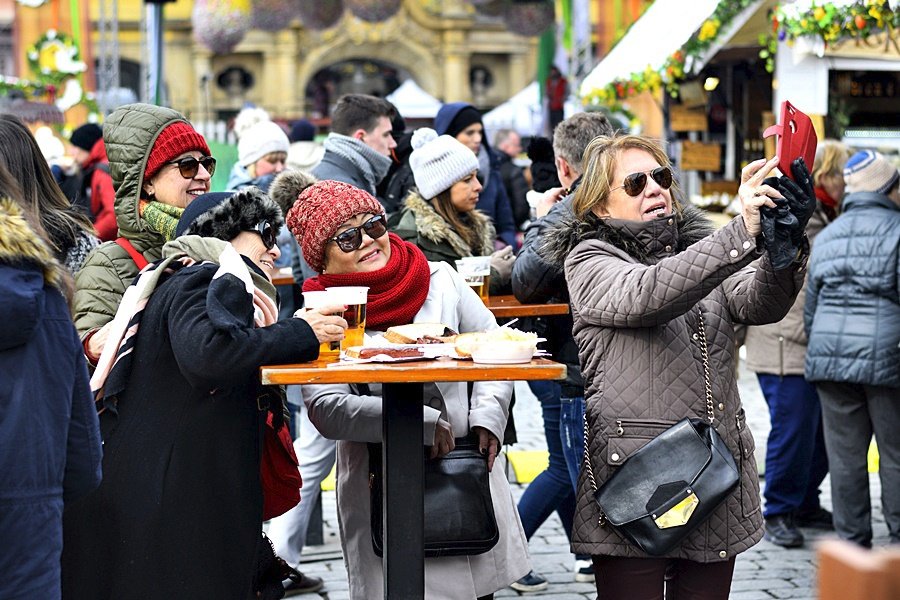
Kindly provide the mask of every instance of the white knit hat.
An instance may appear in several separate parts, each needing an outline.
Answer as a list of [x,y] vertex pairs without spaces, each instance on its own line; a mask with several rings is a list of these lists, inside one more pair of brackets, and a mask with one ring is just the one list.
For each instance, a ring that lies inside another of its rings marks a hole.
[[249,166],[268,154],[274,152],[288,152],[290,144],[287,135],[281,127],[272,121],[260,121],[243,131],[240,135],[238,143],[238,161],[241,166]]
[[898,178],[898,170],[880,153],[870,150],[866,150],[855,153],[847,162],[843,172],[847,194],[867,191],[885,194],[893,187]]
[[479,165],[477,157],[470,149],[454,138],[448,135],[438,136],[435,130],[428,128],[420,128],[415,131],[411,139],[412,151],[409,160],[417,188],[423,198],[430,200],[456,183],[477,170]]

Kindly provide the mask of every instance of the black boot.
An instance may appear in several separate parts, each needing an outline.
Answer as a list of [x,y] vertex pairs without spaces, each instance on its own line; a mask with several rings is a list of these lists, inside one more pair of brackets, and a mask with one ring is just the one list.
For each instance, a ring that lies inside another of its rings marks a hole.
[[801,547],[804,543],[804,536],[794,523],[794,519],[792,513],[770,516],[765,519],[765,539],[777,545],[787,548]]

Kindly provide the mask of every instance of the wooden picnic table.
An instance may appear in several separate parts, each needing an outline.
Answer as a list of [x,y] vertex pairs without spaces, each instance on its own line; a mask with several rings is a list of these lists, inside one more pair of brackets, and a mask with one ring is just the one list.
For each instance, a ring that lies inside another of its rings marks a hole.
[[569,313],[569,305],[565,303],[527,304],[522,304],[512,295],[502,295],[498,296],[490,296],[486,306],[493,313],[496,318],[528,317],[541,316],[564,315]]

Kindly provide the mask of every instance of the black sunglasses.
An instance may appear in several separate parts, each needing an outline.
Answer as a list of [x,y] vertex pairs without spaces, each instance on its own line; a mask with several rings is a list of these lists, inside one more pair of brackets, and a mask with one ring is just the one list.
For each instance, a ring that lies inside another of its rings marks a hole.
[[362,230],[372,239],[377,239],[384,235],[387,231],[385,219],[385,215],[377,215],[367,221],[360,226],[350,228],[335,236],[326,240],[336,242],[339,248],[344,252],[348,253],[357,250],[362,244]]
[[211,177],[214,175],[216,164],[216,159],[210,156],[204,156],[198,159],[193,157],[187,157],[177,160],[165,163],[177,165],[181,176],[186,179],[193,179],[197,174],[201,164]]
[[629,196],[636,197],[645,189],[647,182],[647,173],[662,189],[669,189],[673,182],[673,175],[670,167],[659,167],[648,172],[640,172],[629,174],[624,178],[622,186],[615,187],[610,190],[624,189]]
[[276,228],[268,221],[260,221],[254,228],[247,230],[259,234],[266,249],[266,250],[270,250],[275,246],[277,235]]

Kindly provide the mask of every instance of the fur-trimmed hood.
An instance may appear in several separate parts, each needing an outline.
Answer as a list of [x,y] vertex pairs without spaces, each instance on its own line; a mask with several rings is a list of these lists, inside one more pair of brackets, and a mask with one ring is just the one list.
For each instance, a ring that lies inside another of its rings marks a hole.
[[493,241],[496,236],[494,227],[487,216],[477,210],[473,210],[468,213],[472,227],[476,234],[476,239],[480,241],[480,247],[470,248],[446,220],[434,209],[432,205],[421,196],[417,189],[413,188],[409,193],[404,201],[404,207],[414,215],[416,228],[419,235],[437,244],[448,244],[457,253],[461,256],[481,256],[490,254],[493,250]]
[[176,231],[176,235],[196,235],[230,241],[242,231],[253,231],[258,223],[265,221],[272,223],[279,230],[284,224],[283,212],[272,199],[258,188],[251,186],[232,193],[225,192],[211,193],[201,196],[189,205],[179,221]]
[[688,204],[678,213],[647,222],[640,222],[612,219],[601,219],[589,213],[584,220],[571,217],[560,222],[544,232],[538,252],[544,259],[562,269],[567,256],[580,242],[593,239],[605,241],[639,262],[650,265],[661,258],[680,252],[714,231],[714,226],[701,209]]
[[59,266],[49,248],[31,228],[25,219],[21,209],[12,199],[0,199],[0,263],[12,265],[23,265],[28,264],[39,268],[43,274],[44,281],[58,287],[60,280]]

